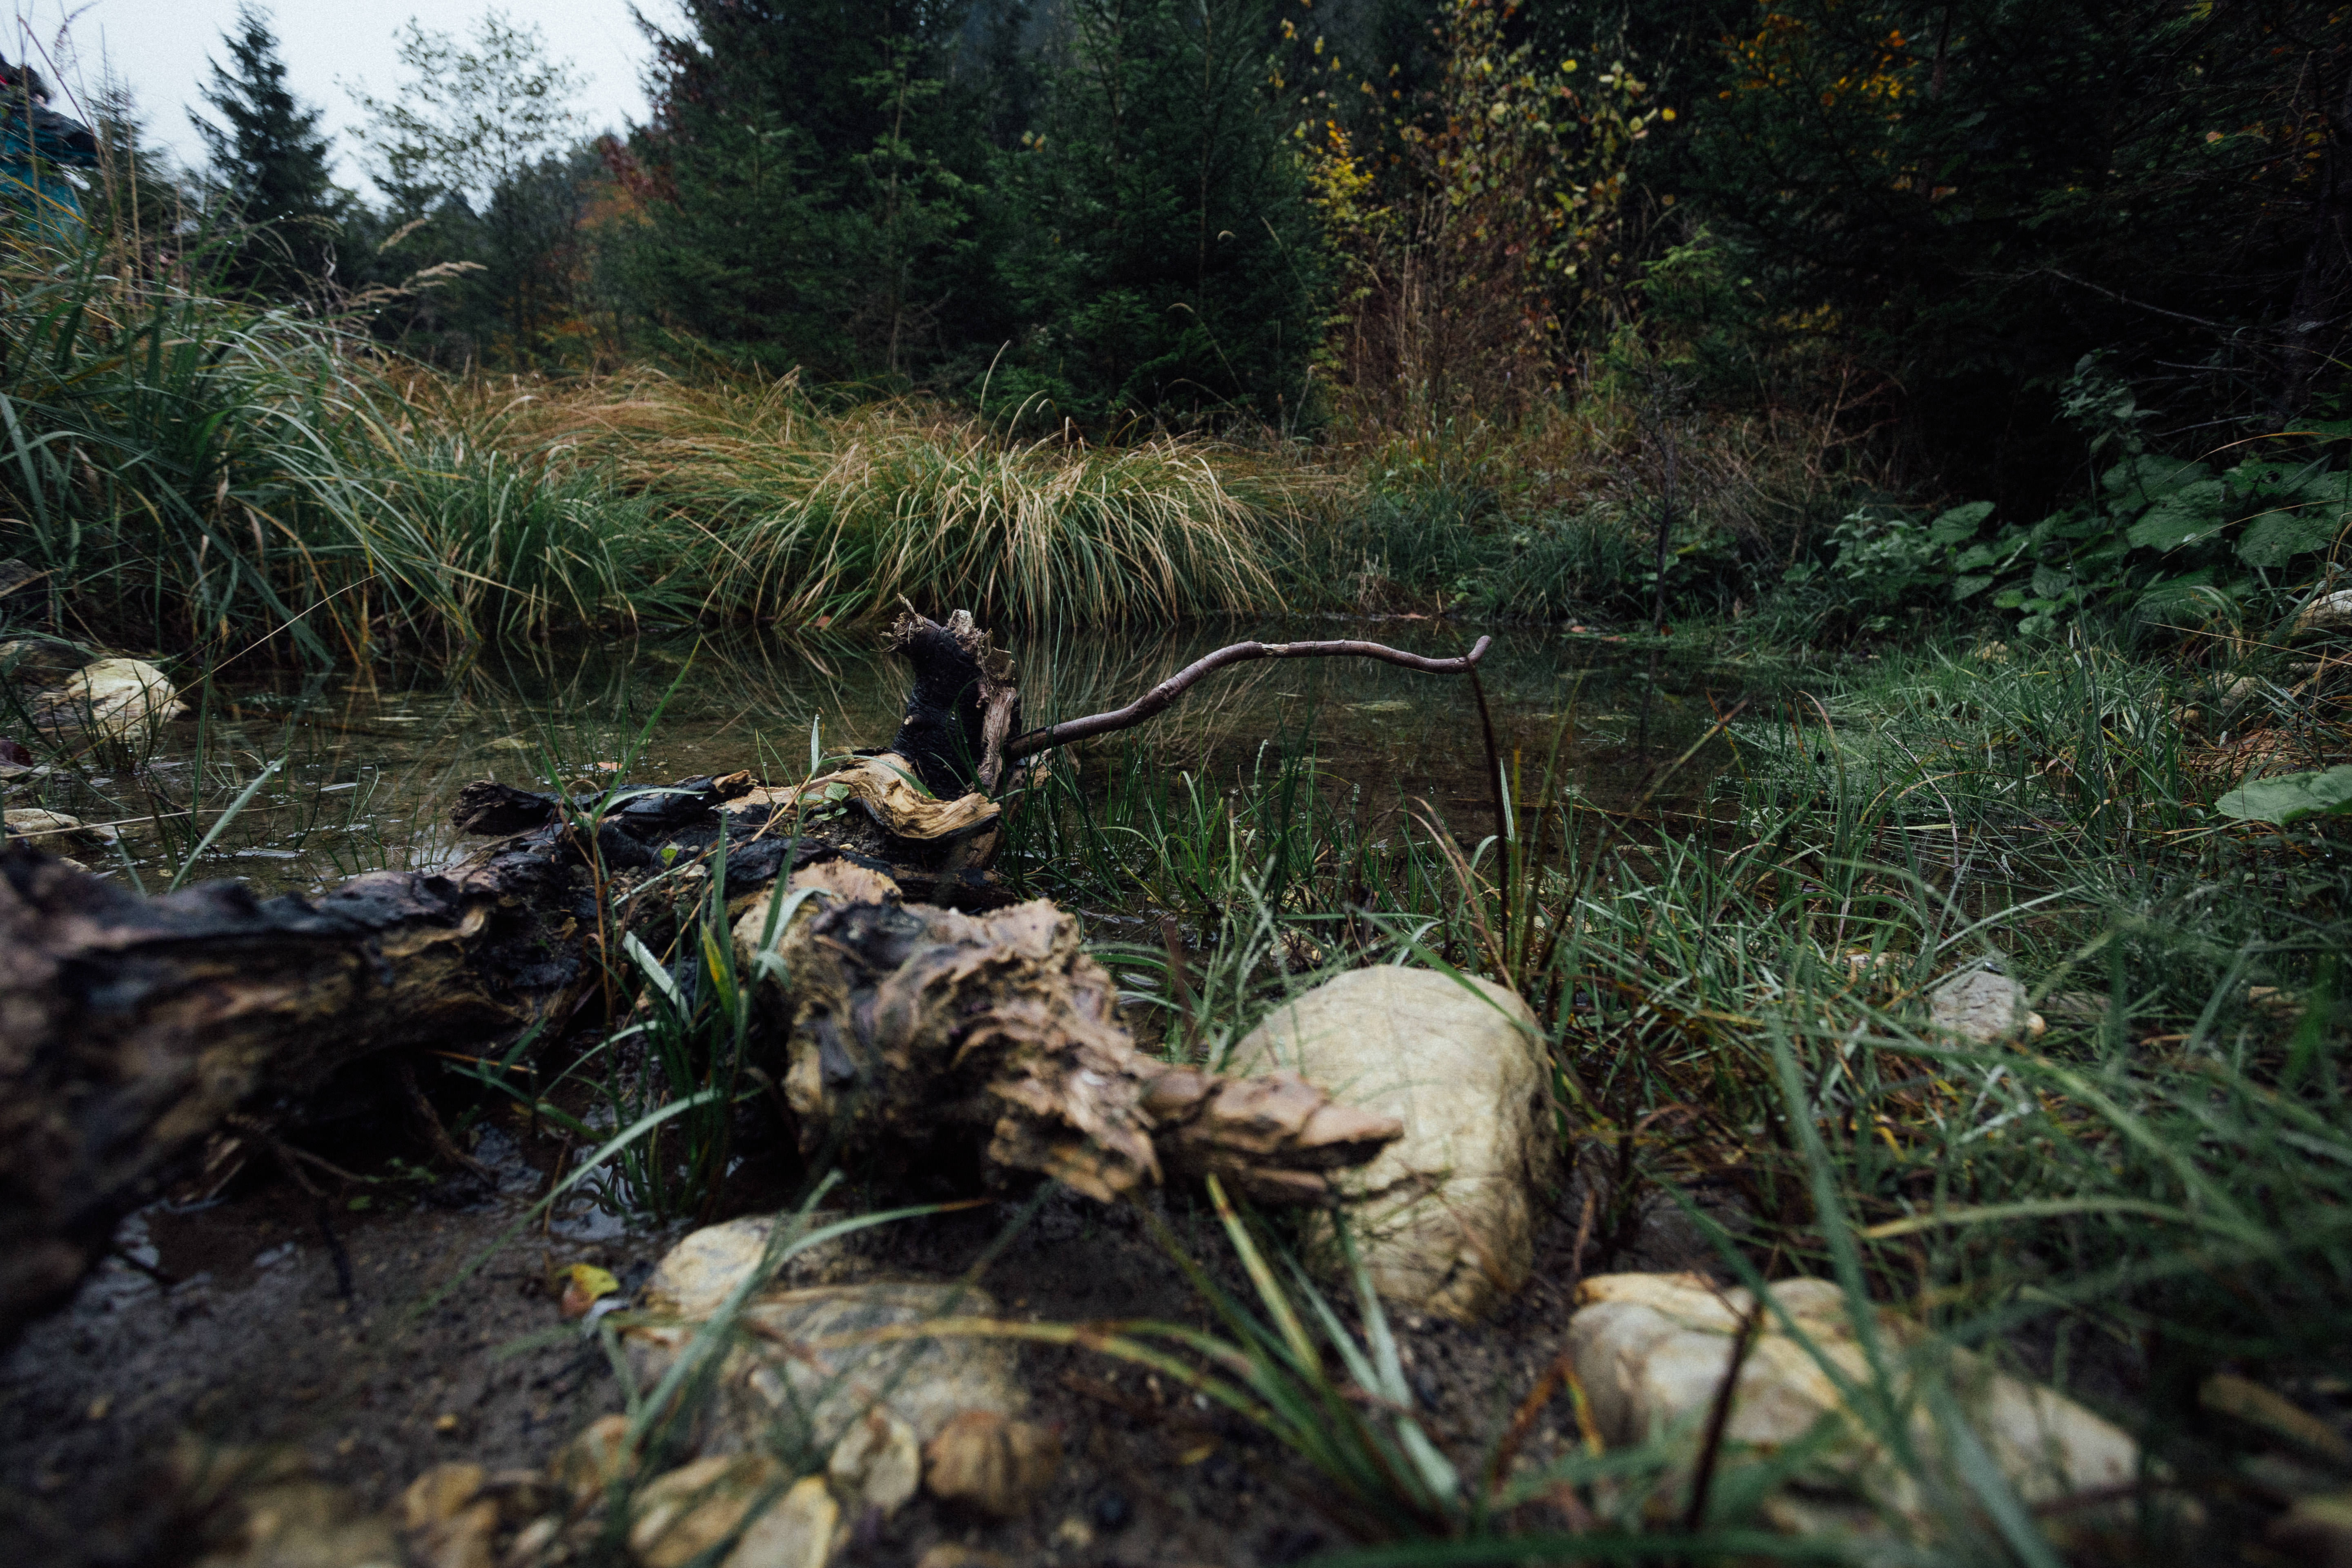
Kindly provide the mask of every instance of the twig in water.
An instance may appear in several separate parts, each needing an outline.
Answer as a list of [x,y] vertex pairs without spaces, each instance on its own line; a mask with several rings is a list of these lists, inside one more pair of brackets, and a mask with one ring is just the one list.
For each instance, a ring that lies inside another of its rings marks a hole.
[[1368,641],[1346,640],[1272,644],[1253,641],[1231,645],[1210,653],[1166,679],[1131,704],[1118,710],[1086,716],[1018,736],[1006,744],[1003,756],[1009,762],[1055,747],[1131,727],[1156,716],[1202,678],[1229,665],[1263,658],[1364,657],[1427,673],[1452,674],[1472,670],[1488,650],[1493,638],[1481,636],[1468,655],[1448,658],[1430,658]]

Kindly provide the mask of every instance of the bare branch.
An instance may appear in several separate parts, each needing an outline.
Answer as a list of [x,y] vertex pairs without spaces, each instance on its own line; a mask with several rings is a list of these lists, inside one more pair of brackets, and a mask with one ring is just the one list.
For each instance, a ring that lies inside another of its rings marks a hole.
[[1430,658],[1368,641],[1342,640],[1272,644],[1247,641],[1217,649],[1168,678],[1130,705],[1118,710],[1083,717],[1023,734],[1005,745],[1003,755],[1009,761],[1142,723],[1169,707],[1193,684],[1216,670],[1234,664],[1263,658],[1363,657],[1433,674],[1466,673],[1477,665],[1490,647],[1493,638],[1482,636],[1467,655],[1448,658]]

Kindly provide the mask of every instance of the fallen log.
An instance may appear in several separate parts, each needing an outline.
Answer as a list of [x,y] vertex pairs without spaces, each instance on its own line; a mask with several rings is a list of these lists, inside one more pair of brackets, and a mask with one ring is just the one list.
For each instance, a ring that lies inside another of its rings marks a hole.
[[838,863],[795,873],[791,889],[818,897],[787,923],[755,899],[734,928],[746,969],[764,943],[777,951],[790,977],[787,1095],[802,1147],[811,1162],[882,1147],[903,1167],[970,1171],[985,1185],[1019,1173],[1045,1173],[1099,1201],[1111,1202],[1166,1177],[1217,1174],[1260,1201],[1287,1204],[1330,1202],[1332,1173],[1370,1161],[1402,1132],[1401,1122],[1341,1105],[1290,1071],[1244,1080],[1172,1065],[1140,1052],[1117,1015],[1117,983],[1084,949],[1078,921],[1043,900],[982,915],[905,903],[885,878]]
[[1486,643],[1462,660],[1429,661],[1372,645],[1237,645],[1202,660],[1127,709],[1014,738],[1021,701],[1013,663],[961,613],[943,626],[910,614],[890,634],[916,677],[895,745],[823,779],[768,789],[744,773],[570,797],[483,783],[461,792],[452,820],[499,840],[446,873],[371,873],[318,899],[257,899],[237,883],[213,883],[148,900],[14,841],[0,848],[0,1348],[71,1294],[128,1212],[155,1197],[233,1115],[285,1127],[336,1073],[373,1055],[424,1047],[463,1052],[510,1042],[530,1028],[552,1044],[577,1017],[602,1023],[624,924],[660,952],[722,863],[726,902],[740,913],[783,878],[824,872],[834,886],[788,929],[793,994],[783,1000],[790,1103],[803,1147],[960,1148],[982,1184],[1040,1172],[1106,1200],[1170,1177],[1217,1173],[1265,1201],[1324,1201],[1329,1172],[1370,1159],[1397,1127],[1334,1104],[1292,1074],[1237,1082],[1140,1054],[1118,1019],[1111,977],[1084,953],[1076,921],[1045,902],[1015,906],[988,874],[1000,812],[989,795],[1020,757],[1148,719],[1210,670],[1244,658],[1357,653],[1433,669],[1471,668]]

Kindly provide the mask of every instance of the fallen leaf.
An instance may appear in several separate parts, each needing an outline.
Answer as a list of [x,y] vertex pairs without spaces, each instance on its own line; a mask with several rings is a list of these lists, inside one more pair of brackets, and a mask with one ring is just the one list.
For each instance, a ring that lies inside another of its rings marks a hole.
[[579,1318],[586,1314],[597,1300],[619,1290],[618,1281],[613,1274],[603,1268],[585,1264],[574,1264],[563,1272],[566,1281],[561,1300],[560,1314],[567,1320]]

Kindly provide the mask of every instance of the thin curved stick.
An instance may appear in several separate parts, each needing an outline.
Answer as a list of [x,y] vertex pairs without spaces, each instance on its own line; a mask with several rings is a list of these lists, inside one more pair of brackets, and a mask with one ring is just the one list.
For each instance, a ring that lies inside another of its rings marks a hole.
[[1482,635],[1467,655],[1448,658],[1430,658],[1368,641],[1344,640],[1273,644],[1247,641],[1217,649],[1175,673],[1125,708],[1076,719],[1015,737],[1005,746],[1003,755],[1009,761],[1139,724],[1160,713],[1201,679],[1226,666],[1263,658],[1364,657],[1435,675],[1472,671],[1488,650],[1493,638]]

